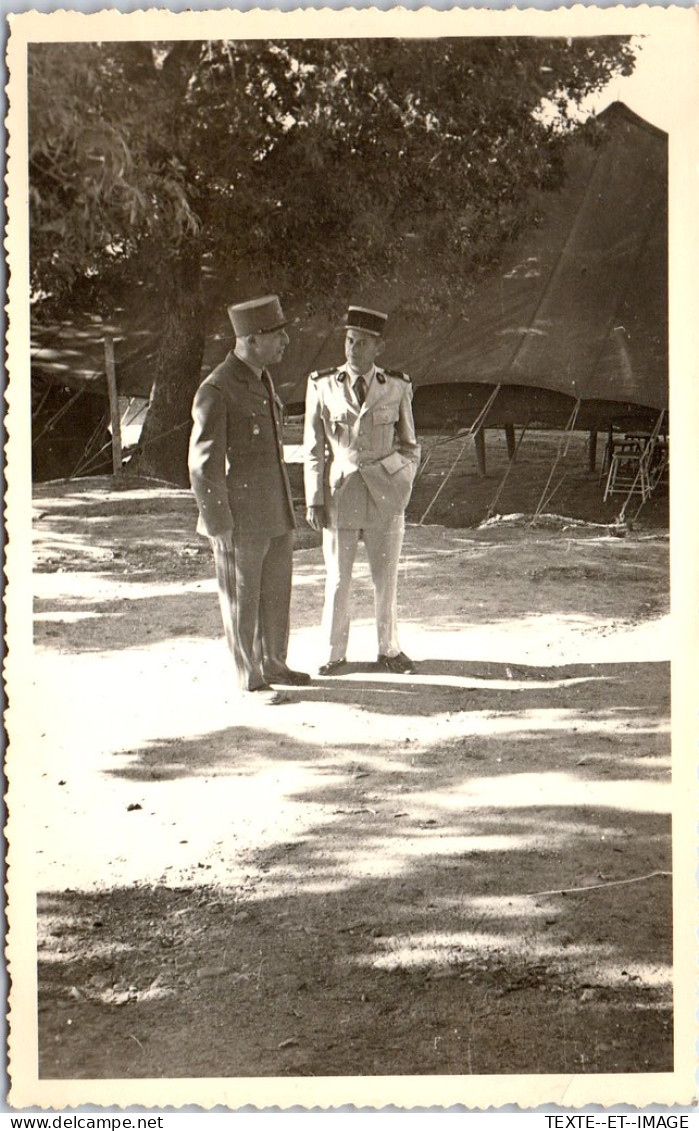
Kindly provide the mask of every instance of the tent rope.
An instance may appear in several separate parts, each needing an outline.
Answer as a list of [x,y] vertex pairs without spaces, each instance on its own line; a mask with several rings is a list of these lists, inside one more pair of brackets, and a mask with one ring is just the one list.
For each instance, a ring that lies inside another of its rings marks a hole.
[[32,440],[32,447],[34,447],[43,436],[54,427],[57,422],[66,414],[82,394],[84,390],[81,388],[74,393],[65,404],[61,406],[53,416],[49,420],[45,426]]
[[460,428],[451,434],[437,437],[431,444],[427,445],[423,443],[423,449],[426,450],[426,454],[420,465],[416,474],[416,480],[421,477],[429,463],[433,454],[438,448],[443,447],[456,441],[464,436],[470,435],[470,429],[466,428]]
[[38,404],[32,411],[32,420],[36,419],[43,408],[54,386],[48,381]]
[[658,870],[647,874],[594,884],[577,887],[554,889],[545,891],[526,893],[529,898],[534,897],[585,892],[624,885],[645,881],[655,877],[671,877],[673,872],[661,870]]
[[95,466],[99,461],[104,452],[111,450],[111,437],[108,442],[102,445],[99,449],[86,459],[79,468],[75,470],[69,478],[76,478],[84,475],[88,472],[92,471]]
[[[188,426],[189,422],[185,421],[171,429],[156,436],[142,444],[136,444],[129,454],[133,455],[144,450],[151,445],[173,433],[179,431],[184,427]],[[106,450],[110,448],[111,442],[105,444],[87,460],[79,469],[72,473],[71,478],[84,474],[92,468]],[[164,483],[169,481],[163,480],[157,480]],[[147,478],[142,476],[138,478]]]
[[80,475],[85,467],[89,466],[90,462],[100,455],[104,449],[110,447],[110,442],[102,446],[97,453],[92,453],[91,451],[101,431],[107,427],[107,417],[103,414],[97,424],[86,445],[77,465],[67,478],[72,479]]
[[422,526],[428,514],[447,483],[464,452],[470,437],[483,427],[484,423],[501,388],[499,383],[495,388],[469,428],[466,432],[464,441],[452,464],[417,524]]
[[137,454],[166,437],[174,433],[178,432],[183,428],[191,426],[189,420],[186,420],[166,431],[155,436],[144,442],[139,441],[132,450],[133,455]]
[[550,493],[549,488],[555,471],[559,463],[566,457],[582,402],[582,398],[578,398],[564,430],[564,434],[559,441],[556,457],[552,466],[545,486],[530,524],[533,525],[545,506],[553,497],[565,480],[565,473]]
[[529,424],[529,418],[524,425],[512,456],[509,461],[494,497],[490,505],[486,514],[486,520],[492,516],[495,507],[500,497],[511,470],[515,463],[518,452]]

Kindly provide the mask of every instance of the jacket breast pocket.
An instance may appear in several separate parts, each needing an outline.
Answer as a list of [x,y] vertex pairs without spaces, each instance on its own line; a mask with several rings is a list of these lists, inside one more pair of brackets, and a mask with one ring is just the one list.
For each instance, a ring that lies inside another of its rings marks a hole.
[[372,411],[372,424],[376,426],[382,426],[396,423],[399,418],[399,404],[382,404],[374,407]]
[[376,405],[371,411],[371,438],[372,448],[380,455],[388,454],[395,442],[395,430],[399,417],[399,405],[394,403]]
[[229,425],[228,434],[228,447],[234,453],[244,453],[248,455],[253,455],[269,446],[274,434],[271,418],[260,414],[251,414],[238,418]]

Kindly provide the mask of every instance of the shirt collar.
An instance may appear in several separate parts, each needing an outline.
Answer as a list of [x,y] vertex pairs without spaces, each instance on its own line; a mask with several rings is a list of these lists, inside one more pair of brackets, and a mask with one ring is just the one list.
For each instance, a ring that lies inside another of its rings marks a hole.
[[372,364],[371,369],[364,374],[355,374],[348,367],[346,370],[350,384],[353,389],[360,375],[362,376],[368,389],[372,381],[375,374],[376,368],[374,364]]
[[234,354],[240,363],[244,365],[259,379],[261,379],[263,371],[262,367],[258,367],[254,365],[248,360],[240,356],[234,349]]

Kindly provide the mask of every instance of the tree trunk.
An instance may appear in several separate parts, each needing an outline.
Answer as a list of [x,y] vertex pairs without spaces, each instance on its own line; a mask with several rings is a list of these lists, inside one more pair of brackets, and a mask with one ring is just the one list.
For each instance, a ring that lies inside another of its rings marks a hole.
[[191,243],[177,257],[161,265],[161,270],[167,277],[163,336],[157,358],[155,379],[138,449],[129,467],[132,473],[183,485],[188,483],[187,452],[191,419],[190,413],[193,397],[200,381],[204,339],[200,247]]

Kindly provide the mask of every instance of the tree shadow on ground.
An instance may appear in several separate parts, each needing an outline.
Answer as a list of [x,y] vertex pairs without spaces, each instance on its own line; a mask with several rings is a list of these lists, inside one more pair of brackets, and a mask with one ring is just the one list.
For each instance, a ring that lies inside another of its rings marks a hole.
[[[295,704],[248,716],[230,711],[231,725],[205,725],[212,694],[194,681],[191,657],[184,662],[176,713],[147,703],[121,749],[122,732],[97,733],[93,743],[110,789],[100,795],[132,853],[150,853],[155,828],[162,858],[180,863],[180,879],[98,891],[54,890],[39,897],[39,1029],[41,1078],[101,1078],[666,1072],[672,1069],[668,665],[640,660],[638,648],[620,663],[531,664],[501,661],[518,653],[503,633],[538,607],[553,618],[586,608],[587,624],[645,615],[664,577],[659,550],[646,578],[606,593],[603,576],[570,564],[565,546],[550,541],[537,590],[507,588],[521,567],[515,540],[496,582],[503,604],[475,608],[474,593],[494,591],[491,559],[465,554],[463,580],[446,590],[443,607],[429,609],[428,628],[455,630],[501,621],[497,663],[428,655],[414,676],[388,677],[363,664],[292,694]],[[219,635],[215,594],[198,600],[186,589],[152,620],[158,629],[143,647],[138,601],[131,602],[131,636],[117,610],[98,610],[98,632],[116,611],[120,630],[103,650],[136,646],[143,665],[120,656],[121,694],[139,694],[163,656],[149,645],[196,622],[198,635]],[[300,560],[295,595],[300,624],[318,624],[323,569],[315,549]],[[428,557],[408,576],[410,612],[421,611],[420,592],[439,591],[444,578],[437,556]],[[239,799],[253,786],[266,836],[236,837],[235,821],[252,820]],[[124,782],[140,784],[135,829],[123,827]],[[359,569],[357,595],[369,596],[366,573]],[[71,598],[70,612],[90,611],[90,603]],[[594,601],[570,583],[594,584]],[[187,734],[157,738],[182,722]],[[115,571],[115,601],[127,589]],[[222,811],[222,837],[209,831]],[[160,798],[168,823],[154,817]],[[629,556],[624,568],[641,575]]]
[[[35,598],[35,641],[41,645],[54,640],[62,651],[99,652],[114,652],[149,646],[178,637],[195,637],[201,639],[218,639],[222,632],[216,594],[204,589],[198,593],[195,582],[183,593],[168,595],[160,592],[152,596],[137,594],[132,596],[120,594],[108,599],[64,598]],[[145,601],[150,605],[147,616],[143,607]]]
[[[541,547],[534,564],[522,564],[521,541],[535,537],[525,530],[501,532],[494,547],[492,530],[459,535],[419,526],[408,531],[400,572],[401,620],[408,625],[416,610],[428,602],[430,631],[470,632],[488,626],[509,626],[520,631],[567,617],[570,631],[603,629],[608,621],[646,621],[667,611],[667,546],[663,543],[645,548],[642,562],[630,544],[607,538],[590,545],[584,536],[536,535]],[[105,619],[107,626],[124,619],[130,599],[138,602],[150,626],[149,641],[171,638],[183,624],[190,635],[221,635],[209,548],[195,534],[183,539],[183,515],[144,511],[127,519],[94,520],[87,538],[84,519],[55,516],[56,530],[38,528],[39,573],[36,580],[40,640],[66,635],[66,645],[91,648],[89,628],[77,618]],[[295,554],[293,631],[320,623],[325,572],[319,547]],[[366,560],[361,550],[355,569],[353,605],[354,617],[373,616],[373,594]],[[96,580],[74,596],[44,579],[47,573],[91,573]],[[126,633],[120,642],[113,632],[110,647],[131,647],[140,637]],[[612,573],[617,581],[612,591],[607,583]],[[206,592],[195,593],[196,586],[206,586]]]
[[[563,848],[573,858],[588,837],[598,846],[602,826],[608,841],[598,856],[598,877],[612,874],[622,815],[610,809],[605,825],[576,808],[521,811],[513,822],[507,814],[481,814],[477,833],[485,839],[507,821],[509,850],[434,851],[429,838],[397,868],[377,839],[372,816],[347,818],[328,841],[327,829],[311,830],[301,844],[278,847],[257,857],[258,874],[237,887],[129,888],[95,894],[68,892],[40,897],[39,1006],[41,1078],[198,1077],[665,1072],[672,1069],[670,882],[656,867],[666,862],[667,820],[653,815],[633,815],[634,834],[655,866],[647,878],[620,889],[581,875],[581,891],[535,894]],[[555,846],[543,847],[542,824],[551,834]],[[336,866],[331,880],[327,873],[329,847]],[[406,842],[395,826],[390,838],[398,845]],[[369,874],[356,873],[360,860]]]
[[[515,714],[533,711],[574,711],[583,686],[596,712],[608,710],[610,717],[648,705],[647,690],[640,678],[642,674],[654,682],[654,707],[670,707],[670,663],[637,661],[623,664],[564,665],[551,667],[429,659],[417,663],[415,675],[386,677],[371,665],[349,665],[346,674],[353,678],[319,679],[300,693],[303,700],[356,704],[363,710],[378,714],[415,715],[496,710],[500,713],[509,709]],[[429,700],[424,696],[426,686],[429,690]],[[365,673],[373,678],[361,680]],[[579,725],[589,725],[582,718]]]
[[592,719],[573,766],[536,726],[502,735],[455,735],[446,742],[396,744],[387,754],[367,743],[309,743],[246,727],[130,753],[130,765],[113,772],[145,781],[175,776],[258,777],[273,763],[317,769],[314,779],[289,777],[288,800],[302,803],[313,816],[294,837],[248,852],[246,877],[188,889],[154,887],[46,894],[39,899],[41,1075],[45,1077],[606,1073],[672,1070],[670,839],[657,763],[628,736],[606,748]]
[[[281,831],[236,859],[234,838],[229,878],[218,868],[216,885],[205,883],[211,858],[191,857],[191,888],[147,885],[98,893],[52,892],[39,898],[40,1070],[43,1078],[665,1072],[672,1068],[670,846],[667,789],[667,737],[655,702],[642,713],[643,691],[631,680],[610,679],[604,667],[574,665],[575,692],[599,677],[600,703],[576,703],[559,669],[520,671],[517,709],[502,710],[502,691],[492,692],[492,710],[457,713],[452,730],[417,729],[398,713],[389,746],[376,742],[371,728],[363,740],[346,742],[341,727],[329,734],[286,730],[275,707],[273,728],[251,723],[122,752],[109,774],[144,784],[209,779],[217,792],[284,778],[269,810],[292,804],[305,816],[290,836]],[[189,817],[193,829],[209,816],[192,806]],[[184,833],[181,825],[172,829],[172,859]]]

